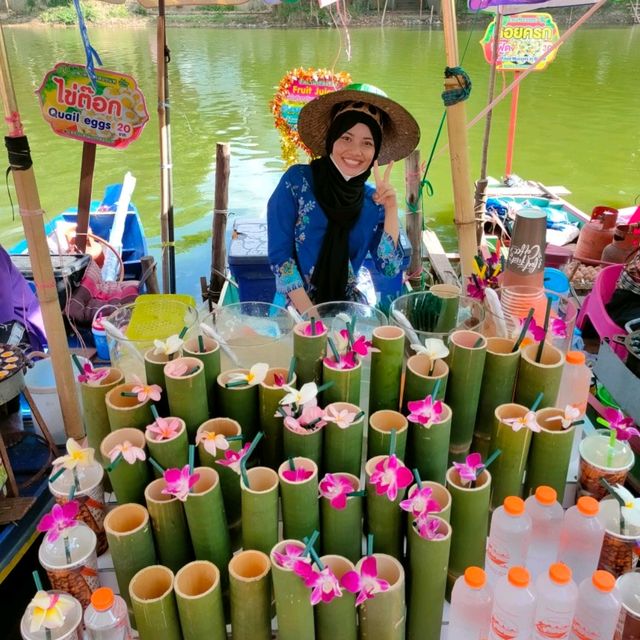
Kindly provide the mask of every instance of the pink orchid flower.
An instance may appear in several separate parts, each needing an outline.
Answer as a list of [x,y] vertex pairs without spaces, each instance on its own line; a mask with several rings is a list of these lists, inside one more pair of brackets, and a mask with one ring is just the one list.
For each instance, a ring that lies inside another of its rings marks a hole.
[[170,362],[165,365],[165,371],[167,375],[175,377],[180,377],[184,376],[187,372],[189,368],[188,364],[183,360],[176,360]]
[[79,502],[72,500],[63,505],[55,504],[50,512],[41,519],[37,526],[38,532],[46,532],[46,540],[49,542],[55,542],[66,529],[75,525],[77,516],[79,511]]
[[632,418],[626,417],[622,411],[611,408],[605,409],[605,419],[609,424],[609,428],[616,432],[616,439],[623,441],[626,441],[630,439],[634,436],[640,436],[640,431],[634,426],[634,422]]
[[352,349],[354,352],[363,357],[365,357],[370,353],[378,353],[381,351],[374,347],[371,341],[366,340],[365,336],[361,335],[353,342]]
[[446,536],[438,531],[440,524],[440,520],[433,518],[426,517],[420,518],[415,522],[415,526],[419,534],[423,539],[432,540],[442,539]]
[[123,459],[129,464],[134,464],[138,460],[144,461],[146,458],[146,453],[142,448],[132,445],[130,441],[126,440],[124,442],[115,446],[108,454],[111,462],[114,462],[119,455],[122,455]]
[[370,479],[371,484],[375,486],[377,495],[386,494],[389,500],[394,501],[397,497],[398,491],[405,488],[411,484],[413,480],[413,474],[395,455],[386,456],[377,463]]
[[246,443],[239,452],[228,448],[224,453],[224,458],[216,461],[217,464],[227,467],[239,474],[240,474],[240,465],[243,459],[246,455],[252,443]]
[[408,406],[410,413],[407,419],[411,422],[418,423],[429,427],[433,424],[440,422],[440,419],[443,412],[443,406],[440,400],[435,401],[431,395],[427,395],[423,400],[412,401],[408,402]]
[[467,283],[466,292],[468,297],[470,297],[480,301],[484,301],[485,297],[485,289],[487,285],[485,280],[481,279],[477,277],[470,277]]
[[285,546],[284,553],[273,551],[274,558],[277,564],[281,567],[293,570],[296,562],[310,562],[310,558],[302,556],[305,548],[302,544],[286,544]]
[[[315,335],[320,335],[326,332],[327,328],[322,321],[316,320],[313,329],[315,329]],[[309,321],[305,326],[302,333],[306,336],[310,336],[314,335],[312,328],[312,322],[314,321]]]
[[337,363],[334,358],[327,357],[323,359],[324,364],[333,369],[346,370],[353,369],[357,364],[354,351],[349,351],[345,354],[340,356],[340,359]]
[[196,444],[203,444],[205,451],[214,457],[217,455],[218,451],[227,451],[231,446],[223,434],[212,431],[203,431],[198,436],[196,440]]
[[[543,339],[545,335],[544,328],[539,326],[536,322],[532,316],[528,329],[528,333],[532,338],[535,342],[539,342]],[[520,318],[520,326],[523,326],[527,318]]]
[[331,507],[338,510],[346,509],[347,503],[347,494],[356,490],[355,489],[349,479],[343,476],[327,473],[319,483],[319,490],[320,496],[328,499]]
[[175,418],[164,418],[158,417],[154,422],[146,427],[148,433],[150,438],[157,441],[168,440],[177,436],[180,431],[181,424],[179,419]]
[[287,469],[282,472],[283,477],[290,482],[303,482],[310,478],[314,473],[312,470],[306,469],[303,467],[297,467],[293,469]]
[[550,327],[552,336],[557,338],[564,339],[567,337],[567,323],[562,319],[557,317],[550,320]]
[[357,414],[355,412],[351,412],[346,409],[342,410],[338,410],[334,405],[328,405],[326,409],[325,417],[327,421],[335,423],[340,429],[345,429],[353,423]]
[[343,596],[339,581],[330,569],[326,567],[319,571],[315,571],[312,566],[308,563],[297,561],[294,566],[294,572],[303,579],[305,586],[312,589],[310,597],[310,601],[313,606],[321,602],[327,603],[331,602],[334,598]]
[[441,510],[441,506],[439,502],[432,498],[432,489],[426,485],[419,489],[415,484],[409,492],[409,497],[400,503],[400,507],[405,511],[411,513],[414,518],[419,518],[425,516],[431,512],[437,513]]
[[100,382],[109,375],[110,371],[109,367],[94,369],[90,363],[85,363],[83,366],[83,373],[79,374],[77,377],[78,382],[89,384],[91,386],[99,386]]
[[533,411],[529,411],[523,417],[511,418],[506,418],[501,421],[512,428],[514,432],[516,432],[523,428],[527,428],[534,432],[540,432],[541,428],[536,419],[535,413]]
[[182,469],[176,468],[167,469],[164,473],[165,487],[160,493],[174,496],[183,502],[186,501],[192,487],[196,484],[200,476],[197,472],[191,475],[189,465],[184,465]]
[[156,402],[161,399],[162,389],[159,385],[151,384],[153,385],[148,385],[142,382],[137,376],[133,376],[135,385],[132,387],[131,392],[136,393],[138,402],[143,402],[150,400]]
[[284,418],[284,425],[292,431],[297,432],[305,433],[311,430],[316,431],[326,425],[325,414],[324,410],[317,406],[314,405],[310,406],[304,406],[301,415],[297,418],[291,415]]
[[286,383],[286,380],[284,376],[278,373],[274,373],[274,386],[279,387],[284,387]]
[[362,562],[360,572],[356,571],[349,571],[342,576],[341,585],[350,592],[358,594],[355,602],[356,606],[361,604],[368,599],[374,598],[375,594],[387,591],[390,586],[387,581],[377,577],[377,561],[375,556],[368,556]]
[[472,453],[466,457],[466,459],[464,463],[453,462],[453,466],[457,470],[462,485],[477,481],[477,476],[484,466],[481,455],[480,453]]

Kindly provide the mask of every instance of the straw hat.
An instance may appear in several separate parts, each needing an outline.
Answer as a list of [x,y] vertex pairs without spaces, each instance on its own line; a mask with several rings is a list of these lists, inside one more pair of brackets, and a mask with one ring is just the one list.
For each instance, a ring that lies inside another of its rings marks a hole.
[[316,157],[326,154],[326,138],[330,123],[341,103],[358,102],[376,107],[384,113],[382,125],[382,143],[378,159],[380,165],[386,164],[392,160],[400,160],[409,155],[416,147],[420,138],[420,129],[415,119],[404,107],[387,97],[383,91],[369,84],[350,84],[342,89],[321,96],[307,103],[300,112],[297,127],[300,138]]

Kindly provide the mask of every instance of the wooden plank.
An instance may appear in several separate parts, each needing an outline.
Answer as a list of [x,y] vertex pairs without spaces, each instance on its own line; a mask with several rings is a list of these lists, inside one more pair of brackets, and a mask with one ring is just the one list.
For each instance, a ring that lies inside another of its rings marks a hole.
[[434,231],[428,229],[423,231],[422,239],[426,257],[429,259],[433,270],[439,281],[448,284],[453,284],[459,286],[459,279],[446,254],[437,236]]
[[35,501],[35,498],[31,497],[12,497],[10,498],[4,498],[0,499],[0,525],[5,525],[10,523],[19,521],[24,516]]

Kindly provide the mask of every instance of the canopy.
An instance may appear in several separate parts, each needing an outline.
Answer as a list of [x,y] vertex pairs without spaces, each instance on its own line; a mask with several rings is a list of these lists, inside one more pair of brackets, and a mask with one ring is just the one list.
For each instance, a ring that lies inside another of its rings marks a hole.
[[516,0],[513,2],[509,0],[468,0],[468,6],[471,11],[484,11],[496,13],[499,6],[503,15],[509,15],[518,13],[535,11],[538,9],[547,9],[555,7],[566,7],[570,6],[594,4],[597,0],[546,0],[548,1],[532,0],[529,2],[521,0]]

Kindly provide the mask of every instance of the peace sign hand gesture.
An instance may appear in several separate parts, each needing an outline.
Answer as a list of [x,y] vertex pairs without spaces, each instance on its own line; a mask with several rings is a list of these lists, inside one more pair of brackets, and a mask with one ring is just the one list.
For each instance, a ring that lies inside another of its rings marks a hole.
[[395,190],[389,181],[390,175],[394,163],[392,160],[385,170],[384,175],[381,176],[379,165],[377,159],[373,166],[374,177],[376,188],[373,198],[374,202],[381,205],[386,209],[397,206],[396,194]]

